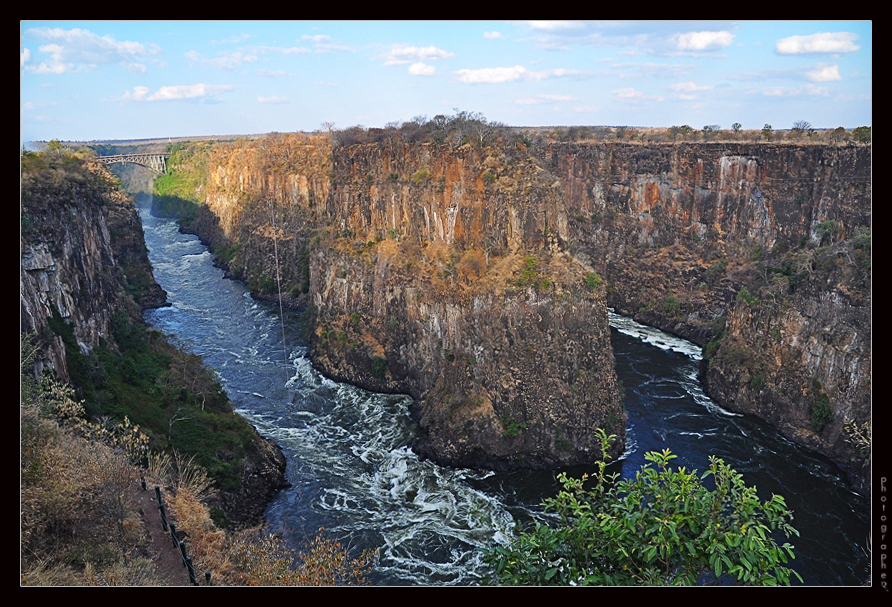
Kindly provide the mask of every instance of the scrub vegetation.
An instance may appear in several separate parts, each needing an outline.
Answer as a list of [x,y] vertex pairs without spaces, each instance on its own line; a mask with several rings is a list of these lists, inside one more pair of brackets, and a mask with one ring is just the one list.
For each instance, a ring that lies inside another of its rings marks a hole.
[[[515,537],[509,545],[485,551],[485,561],[494,568],[496,583],[508,585],[706,585],[730,582],[743,585],[789,585],[793,576],[803,580],[785,564],[794,557],[794,547],[788,543],[778,544],[775,539],[778,534],[799,536],[791,524],[792,516],[781,496],[775,495],[763,502],[758,498],[755,487],[747,486],[741,476],[720,459],[711,456],[709,469],[702,475],[669,465],[676,456],[666,450],[644,454],[648,462],[630,479],[618,480],[617,475],[606,474],[606,459],[599,462],[595,477],[572,478],[563,473],[558,477],[563,486],[557,496],[543,501],[545,512],[554,515],[554,525],[539,524]],[[598,429],[603,453],[608,453],[613,437]]]

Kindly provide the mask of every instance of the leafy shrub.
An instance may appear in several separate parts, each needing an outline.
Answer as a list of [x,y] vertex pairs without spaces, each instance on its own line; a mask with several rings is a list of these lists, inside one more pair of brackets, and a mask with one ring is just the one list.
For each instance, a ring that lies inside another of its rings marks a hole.
[[425,168],[421,168],[416,171],[410,178],[411,181],[416,184],[422,184],[428,179],[430,175],[429,171]]
[[756,306],[759,304],[759,300],[749,294],[746,288],[742,288],[737,297],[738,300],[742,301],[751,306]]
[[593,291],[601,284],[602,280],[599,275],[595,272],[588,272],[584,279],[585,286],[588,291]]
[[381,357],[374,357],[372,361],[372,372],[375,377],[379,379],[385,377],[386,363],[386,359]]
[[367,572],[374,562],[377,554],[373,551],[366,551],[356,558],[351,558],[346,550],[339,542],[317,535],[307,548],[300,552],[288,547],[280,536],[268,534],[261,537],[244,536],[233,543],[230,553],[236,566],[239,582],[249,586],[310,586],[365,585]]
[[813,400],[811,407],[811,424],[812,428],[815,432],[820,433],[826,425],[833,421],[834,415],[830,405],[829,397],[823,389],[819,381],[815,380],[813,384],[811,392]]
[[[761,503],[754,487],[745,485],[742,476],[716,457],[710,457],[710,468],[702,475],[669,468],[669,462],[676,457],[666,450],[644,454],[648,461],[633,478],[617,481],[617,474],[605,475],[606,459],[599,462],[592,489],[583,488],[588,476],[575,480],[562,473],[558,477],[563,487],[556,497],[544,500],[545,512],[555,513],[561,522],[553,527],[538,523],[531,530],[520,534],[508,546],[485,550],[484,561],[495,569],[497,583],[519,585],[685,585],[722,583],[727,579],[743,584],[761,585],[790,584],[791,575],[801,576],[784,565],[794,556],[792,544],[777,545],[772,532],[779,531],[787,537],[799,534],[791,525],[792,516],[782,496],[775,495]],[[604,454],[615,437],[598,429]],[[701,482],[710,476],[715,488],[710,490]]]
[[503,438],[514,438],[518,436],[520,430],[528,428],[526,423],[519,423],[512,417],[508,417],[502,421],[503,429]]
[[664,304],[664,312],[671,317],[678,317],[681,313],[681,307],[680,300],[676,297],[671,294],[666,297]]

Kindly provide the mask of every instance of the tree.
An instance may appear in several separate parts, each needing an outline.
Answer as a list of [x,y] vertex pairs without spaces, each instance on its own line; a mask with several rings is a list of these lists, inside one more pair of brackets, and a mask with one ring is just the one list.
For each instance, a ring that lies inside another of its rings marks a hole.
[[62,143],[57,139],[53,139],[47,144],[45,152],[52,154],[61,154],[64,150]]
[[742,127],[742,125],[738,122],[736,122],[732,124],[732,128],[734,132],[735,136],[741,131]]
[[840,126],[833,130],[830,134],[831,141],[836,144],[839,144],[843,142],[847,139],[848,135],[844,127]]
[[721,125],[705,125],[702,130],[703,135],[705,140],[709,140],[718,134],[721,130]]
[[[606,460],[598,463],[593,489],[584,489],[588,476],[573,480],[562,473],[558,477],[563,487],[556,497],[543,501],[546,513],[555,513],[561,524],[553,527],[537,523],[532,530],[521,534],[508,546],[486,550],[485,561],[494,567],[498,583],[532,585],[687,585],[721,583],[726,577],[743,584],[764,585],[789,584],[791,575],[800,575],[783,565],[794,556],[790,543],[777,544],[771,532],[778,531],[787,536],[799,534],[790,524],[792,514],[778,494],[761,503],[754,487],[747,487],[741,476],[720,459],[711,456],[709,469],[703,475],[669,468],[669,462],[676,457],[667,450],[645,454],[648,463],[631,478],[617,482],[617,474],[605,475]],[[609,453],[609,444],[616,438],[598,429],[603,453]],[[715,488],[709,491],[701,481],[711,477]]]
[[771,139],[772,131],[772,127],[771,125],[766,123],[763,128],[761,132],[763,139],[764,137],[767,141]]
[[681,126],[673,126],[669,128],[669,133],[673,140],[677,138],[680,134],[685,141],[688,136],[692,134],[694,130],[691,126],[687,125],[683,125]]
[[871,127],[867,126],[861,126],[854,129],[852,135],[856,141],[866,143],[871,141]]
[[816,132],[812,126],[809,122],[800,120],[794,123],[792,130],[792,135],[797,139],[806,133],[809,137],[813,137]]

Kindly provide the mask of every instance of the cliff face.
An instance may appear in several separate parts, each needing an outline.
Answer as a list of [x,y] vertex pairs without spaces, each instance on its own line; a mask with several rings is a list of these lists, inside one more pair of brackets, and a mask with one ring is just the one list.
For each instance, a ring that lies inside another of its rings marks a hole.
[[[375,390],[409,393],[417,399],[417,417],[427,437],[417,449],[444,464],[495,468],[548,467],[589,462],[601,455],[594,432],[599,426],[619,437],[616,448],[622,449],[625,417],[617,390],[603,288],[583,282],[590,269],[566,253],[561,236],[550,227],[562,214],[562,201],[554,180],[520,149],[515,160],[468,148],[447,153],[430,146],[361,146],[329,150],[327,140],[281,136],[265,148],[255,143],[213,147],[208,154],[208,180],[195,230],[221,251],[235,250],[229,269],[265,293],[276,294],[276,271],[286,298],[307,298],[314,321],[309,337],[313,363],[327,375]],[[288,170],[268,171],[268,166],[282,166]]]
[[264,140],[209,148],[197,231],[213,244],[232,270],[259,294],[275,295],[277,270],[286,301],[308,303],[315,320],[310,342],[315,364],[330,375],[374,389],[408,392],[418,399],[418,416],[429,437],[421,450],[447,463],[497,466],[565,464],[591,457],[591,429],[600,425],[621,436],[624,417],[616,393],[604,305],[707,346],[704,378],[710,393],[725,407],[756,414],[780,427],[788,437],[825,453],[854,472],[854,482],[864,484],[867,459],[853,443],[844,422],[870,423],[870,147],[760,144],[557,144],[528,151],[524,146],[484,147],[389,143],[330,148],[327,139],[280,135]]
[[141,308],[163,305],[166,295],[152,276],[138,216],[129,197],[114,187],[112,176],[101,163],[84,166],[71,162],[64,166],[61,158],[55,167],[38,171],[22,171],[22,225],[20,241],[21,262],[20,279],[21,331],[36,333],[43,344],[44,359],[38,363],[37,373],[48,367],[61,381],[69,381],[63,341],[48,328],[48,319],[55,315],[72,325],[75,338],[82,352],[90,352],[100,341],[111,334],[111,317],[117,310],[125,310],[133,319],[139,319]]
[[869,147],[770,145],[697,144],[666,146],[608,145],[556,145],[542,152],[543,163],[561,179],[577,250],[611,283],[607,302],[620,312],[707,346],[703,375],[709,395],[729,409],[755,414],[778,427],[787,437],[831,457],[848,470],[856,487],[867,489],[869,457],[863,453],[846,421],[866,429],[870,419],[870,282],[871,164]]

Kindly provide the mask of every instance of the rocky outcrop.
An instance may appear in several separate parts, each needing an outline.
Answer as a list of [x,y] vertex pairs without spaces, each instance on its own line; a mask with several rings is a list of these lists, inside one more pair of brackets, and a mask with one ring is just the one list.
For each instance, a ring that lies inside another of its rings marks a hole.
[[[147,308],[166,305],[166,294],[154,280],[145,245],[141,223],[131,198],[122,190],[104,164],[81,160],[69,154],[23,157],[20,248],[21,254],[20,291],[22,333],[35,335],[39,356],[33,370],[38,377],[47,371],[64,383],[70,383],[69,360],[72,350],[67,350],[61,334],[72,335],[80,354],[90,354],[102,344],[114,344],[113,319],[120,311],[125,311],[133,323],[143,323],[141,312]],[[251,447],[244,457],[240,482],[234,490],[217,492],[214,504],[223,510],[236,526],[251,526],[261,522],[265,507],[273,493],[287,484],[284,477],[285,460],[280,448],[273,441],[260,437],[255,430]],[[96,360],[94,374],[100,378],[104,373]]]
[[331,149],[326,137],[277,135],[265,140],[213,146],[201,159],[207,178],[195,198],[203,205],[195,230],[214,245],[234,275],[245,279],[255,293],[306,305],[314,320],[309,336],[314,363],[331,376],[379,390],[405,391],[416,397],[419,421],[429,434],[421,450],[445,462],[506,467],[525,465],[546,466],[580,460],[592,451],[584,420],[619,434],[623,418],[615,393],[603,305],[708,347],[703,376],[709,391],[724,407],[761,415],[796,441],[819,450],[852,471],[855,485],[864,486],[869,455],[851,440],[848,424],[870,424],[870,147],[754,143],[642,144],[614,143],[480,146],[390,141]]
[[236,251],[227,263],[232,274],[244,278],[255,293],[303,299],[311,312],[310,353],[315,365],[329,376],[375,390],[407,393],[416,398],[415,412],[426,437],[416,449],[443,464],[494,468],[553,467],[590,462],[601,456],[595,430],[600,427],[618,436],[615,449],[623,449],[625,416],[617,388],[602,285],[584,283],[591,269],[566,253],[566,240],[554,226],[566,225],[556,181],[522,150],[492,150],[467,147],[449,152],[430,145],[360,146],[330,150],[328,139],[278,135],[270,141],[214,146],[207,154],[208,178],[201,193],[203,208],[192,228],[219,252]]
[[22,225],[20,242],[21,264],[20,279],[21,331],[36,334],[41,342],[43,358],[36,363],[38,375],[45,367],[63,381],[69,381],[63,341],[48,328],[48,320],[54,316],[72,325],[74,336],[81,351],[88,354],[101,340],[111,336],[111,317],[117,310],[126,310],[133,320],[141,320],[141,308],[163,306],[166,295],[152,276],[139,219],[131,199],[116,187],[112,174],[100,163],[84,164],[59,158],[53,166],[38,170],[22,171]]
[[543,164],[561,179],[577,251],[610,282],[608,301],[617,311],[707,346],[703,377],[709,395],[731,410],[754,414],[778,427],[788,438],[829,456],[849,471],[854,486],[866,491],[869,484],[869,454],[853,440],[850,423],[867,429],[870,418],[870,277],[871,159],[869,146],[715,144],[551,146],[542,152]]

